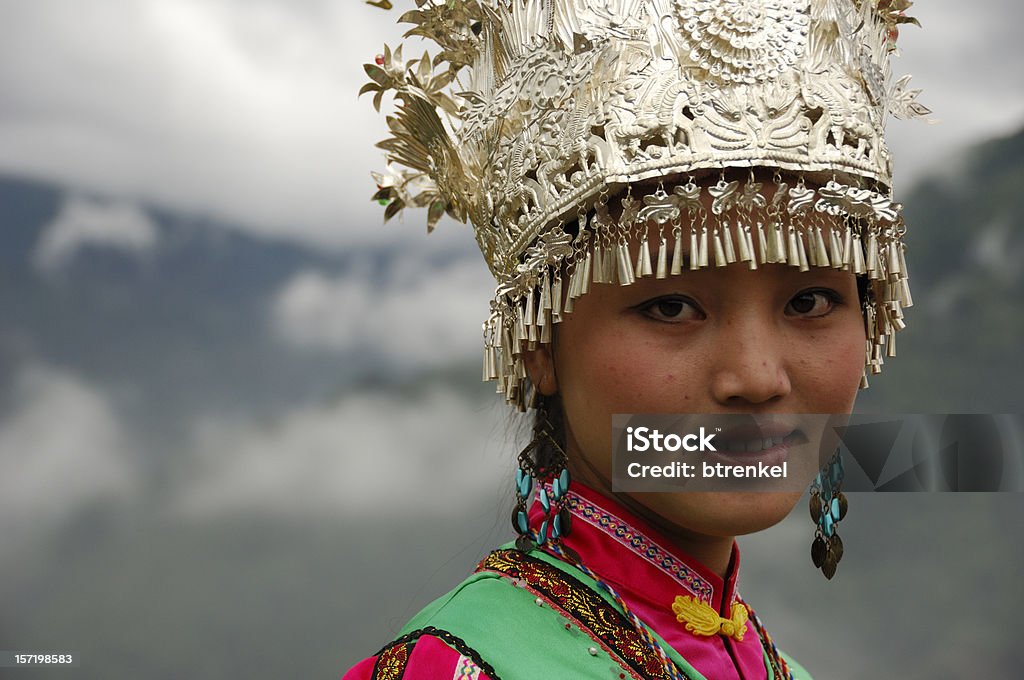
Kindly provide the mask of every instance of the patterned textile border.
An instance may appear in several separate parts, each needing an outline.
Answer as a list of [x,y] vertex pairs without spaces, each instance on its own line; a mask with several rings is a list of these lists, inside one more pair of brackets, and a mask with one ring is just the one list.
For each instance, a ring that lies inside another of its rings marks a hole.
[[379,655],[373,670],[372,680],[402,680],[410,655],[410,650],[413,645],[407,642],[398,641],[385,648]]
[[570,491],[567,497],[567,505],[574,514],[629,548],[640,553],[665,572],[680,582],[693,595],[707,604],[711,603],[714,593],[714,587],[691,568],[625,521]]
[[456,667],[452,680],[478,680],[481,676],[481,670],[472,659],[464,655],[461,655]]
[[481,659],[479,654],[460,638],[447,631],[428,626],[411,632],[390,643],[378,653],[378,658],[371,680],[402,680],[410,655],[411,649],[422,636],[431,636],[439,639],[447,644],[464,656],[472,660],[490,680],[501,680],[492,667]]
[[542,560],[531,557],[516,550],[499,550],[492,553],[480,563],[477,571],[487,571],[525,582],[527,586],[557,605],[617,656],[626,669],[642,677],[654,680],[669,680],[669,675],[659,659],[653,655],[639,634],[624,615],[577,579]]

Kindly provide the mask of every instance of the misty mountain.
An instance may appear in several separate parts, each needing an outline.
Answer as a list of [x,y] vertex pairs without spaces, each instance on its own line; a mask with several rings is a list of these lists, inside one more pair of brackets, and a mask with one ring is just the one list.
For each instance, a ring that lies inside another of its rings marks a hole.
[[[1024,368],[1016,358],[1024,332],[1024,191],[1024,129],[1012,135],[981,144],[954,158],[904,196],[908,229],[905,239],[915,306],[907,311],[908,328],[899,334],[898,357],[887,364],[884,373],[867,393],[872,403],[884,404],[893,411],[1020,412],[1024,405],[1019,386],[1024,380]],[[887,380],[889,371],[899,377]]]
[[[80,244],[55,272],[39,267],[39,253],[45,230],[56,221],[68,199],[82,196],[53,184],[0,176],[0,403],[18,364],[32,359],[68,369],[108,389],[128,416],[151,432],[172,439],[178,424],[201,410],[271,413],[283,405],[322,400],[354,386],[396,380],[396,369],[371,353],[353,354],[342,349],[295,347],[272,331],[270,316],[274,297],[294,277],[307,270],[342,279],[357,262],[372,283],[393,274],[400,252],[382,247],[362,247],[343,252],[313,249],[295,242],[262,238],[222,223],[150,206],[138,207],[144,217],[156,228],[155,246],[144,253],[88,241]],[[84,199],[102,206],[111,198],[89,195]],[[452,253],[432,253],[441,267]]]

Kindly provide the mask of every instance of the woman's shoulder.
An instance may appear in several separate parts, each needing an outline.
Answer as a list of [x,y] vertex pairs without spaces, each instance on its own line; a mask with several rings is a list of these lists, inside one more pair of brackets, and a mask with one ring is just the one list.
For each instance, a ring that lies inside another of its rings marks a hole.
[[342,680],[385,680],[405,677],[420,680],[449,680],[462,677],[495,680],[513,680],[517,678],[557,677],[561,678],[600,677],[615,669],[615,678],[622,670],[592,629],[569,614],[574,605],[603,622],[612,613],[603,611],[601,598],[567,572],[536,554],[526,555],[515,550],[499,549],[483,560],[475,573],[449,592],[426,607],[402,628],[397,639],[353,668]]
[[476,571],[456,587],[425,607],[402,628],[397,638],[383,647],[380,651],[356,665],[344,676],[342,680],[391,680],[406,677],[421,680],[451,680],[455,678],[468,678],[476,680],[501,680],[486,658],[496,655],[502,657],[502,649],[512,645],[522,644],[522,635],[532,633],[523,616],[523,608],[535,615],[525,619],[534,619],[541,608],[532,603],[533,613],[528,605],[532,602],[531,594],[501,572],[486,568],[504,553],[499,549],[484,559]]

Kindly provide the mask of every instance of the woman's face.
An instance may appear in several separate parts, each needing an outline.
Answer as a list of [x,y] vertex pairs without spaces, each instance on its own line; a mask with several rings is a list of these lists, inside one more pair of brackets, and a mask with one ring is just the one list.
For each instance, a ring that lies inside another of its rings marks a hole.
[[[744,262],[723,267],[711,267],[659,280],[648,276],[631,285],[595,284],[558,326],[554,346],[537,351],[529,360],[531,376],[542,393],[560,395],[565,415],[567,447],[575,477],[609,493],[612,463],[611,421],[614,413],[748,413],[761,414],[850,413],[865,365],[865,333],[855,275],[817,266],[806,272],[776,263],[750,270]],[[800,497],[794,493],[688,493],[631,494],[632,505],[661,527],[704,536],[733,536],[760,530],[781,521]]]

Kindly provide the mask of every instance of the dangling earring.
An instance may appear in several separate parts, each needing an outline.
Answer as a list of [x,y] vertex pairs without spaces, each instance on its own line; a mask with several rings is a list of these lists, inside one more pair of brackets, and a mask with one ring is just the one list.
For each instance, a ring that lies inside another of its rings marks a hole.
[[[563,449],[552,434],[553,428],[544,401],[540,400],[537,406],[537,418],[532,440],[519,454],[516,475],[516,503],[512,513],[513,528],[519,535],[516,541],[517,550],[527,552],[548,542],[557,542],[571,531],[571,514],[565,504],[571,480],[567,465],[568,459]],[[535,500],[539,500],[545,514],[538,531],[532,530],[529,525],[528,512]],[[540,460],[542,452],[546,453],[549,460]],[[540,489],[535,495],[536,485]]]
[[811,547],[812,561],[816,568],[820,568],[827,579],[831,579],[835,574],[837,566],[843,555],[843,543],[836,530],[838,524],[846,515],[848,507],[847,499],[841,490],[844,472],[840,450],[838,448],[825,468],[819,472],[811,486],[810,513],[813,520],[816,524],[815,537]]

